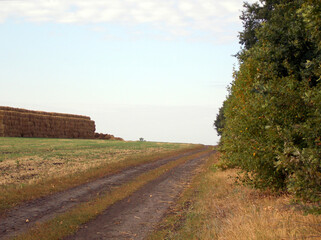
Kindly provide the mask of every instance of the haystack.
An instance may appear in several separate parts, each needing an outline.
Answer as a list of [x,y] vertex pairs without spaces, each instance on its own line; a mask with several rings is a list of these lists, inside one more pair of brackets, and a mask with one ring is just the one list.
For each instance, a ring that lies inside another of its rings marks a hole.
[[90,117],[78,115],[67,114],[46,112],[7,107],[0,106],[0,136],[9,137],[32,137],[55,138],[79,138],[90,139],[94,138],[95,128],[95,122],[90,119]]

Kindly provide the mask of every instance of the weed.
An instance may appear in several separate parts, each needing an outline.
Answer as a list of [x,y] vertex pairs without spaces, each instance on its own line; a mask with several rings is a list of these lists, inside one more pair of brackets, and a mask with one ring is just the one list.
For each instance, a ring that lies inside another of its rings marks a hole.
[[[255,240],[260,239],[264,240],[285,239],[321,239],[321,215],[317,207],[304,208],[302,205],[292,205],[290,196],[284,195],[277,195],[252,189],[239,185],[235,185],[234,179],[237,175],[237,170],[233,169],[223,170],[217,169],[214,164],[218,161],[218,155],[210,157],[210,160],[198,176],[194,178],[190,187],[185,190],[181,197],[173,207],[171,213],[163,219],[154,233],[149,236],[148,240],[177,239],[185,240],[194,239],[210,240],[214,239],[227,240]],[[309,208],[313,214],[306,214]]]

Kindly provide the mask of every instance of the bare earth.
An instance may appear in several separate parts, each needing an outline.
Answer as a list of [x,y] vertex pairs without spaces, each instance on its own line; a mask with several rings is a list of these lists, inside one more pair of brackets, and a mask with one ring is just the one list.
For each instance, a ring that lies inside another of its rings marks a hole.
[[205,162],[205,158],[208,154],[204,155],[204,156],[191,160],[186,163],[175,168],[153,181],[147,184],[141,189],[128,198],[121,201],[115,204],[94,220],[87,224],[86,224],[73,236],[66,238],[66,240],[99,239],[136,239],[134,240],[144,239],[148,234],[162,218],[167,210],[195,173],[198,167]]
[[[191,160],[184,164],[180,165],[153,181],[147,184],[128,198],[121,201],[108,208],[105,212],[89,223],[81,227],[79,231],[73,236],[66,239],[143,239],[153,228],[157,222],[161,219],[165,212],[191,178],[197,167],[203,163],[205,158],[208,154],[202,157]],[[51,218],[60,213],[64,212],[77,204],[87,201],[95,196],[99,193],[107,192],[113,187],[118,186],[131,180],[144,172],[157,168],[169,162],[201,151],[201,150],[191,152],[174,157],[164,159],[125,170],[117,174],[100,179],[68,190],[63,192],[29,202],[22,205],[10,211],[4,216],[0,217],[0,239],[6,239],[24,231],[38,222],[42,222]]]

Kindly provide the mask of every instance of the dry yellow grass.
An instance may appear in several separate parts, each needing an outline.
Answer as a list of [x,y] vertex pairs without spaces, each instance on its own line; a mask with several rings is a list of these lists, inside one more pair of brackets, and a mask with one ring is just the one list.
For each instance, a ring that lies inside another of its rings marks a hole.
[[149,239],[197,239],[246,240],[272,240],[281,239],[285,240],[308,239],[321,239],[321,215],[306,215],[299,205],[292,204],[289,196],[276,196],[266,192],[265,193],[252,189],[243,186],[235,185],[234,180],[237,170],[232,170],[222,171],[215,168],[213,164],[214,159],[213,157],[202,173],[195,179],[190,188],[186,190],[172,212],[160,225],[158,230]]
[[108,141],[100,140],[42,139],[10,138],[0,138],[0,214],[22,202],[33,199],[64,190],[107,175],[115,173],[127,167],[134,166],[159,159],[203,147],[199,145],[183,144],[140,142]]
[[[214,215],[220,223],[221,227],[217,230],[217,239],[236,240],[261,239],[264,240],[287,239],[302,239],[317,238],[321,239],[321,216],[309,215],[305,215],[303,211],[291,204],[291,199],[287,196],[274,196],[268,193],[265,194],[255,190],[240,186],[234,186],[229,176],[235,176],[235,170],[230,170],[225,172],[218,172],[209,176],[209,182],[217,182],[216,193],[213,193],[214,196],[209,203],[206,210],[214,209]],[[226,186],[226,190],[221,188]]]
[[192,145],[184,144],[150,143],[146,142],[128,142],[95,140],[66,139],[8,138],[0,138],[0,187],[5,185],[14,184],[32,184],[37,182],[42,179],[47,179],[67,176],[74,173],[79,173],[108,164],[113,164],[118,162],[125,161],[129,157],[134,158],[139,156],[143,157],[152,154],[157,154],[190,147]]
[[11,184],[28,184],[37,182],[40,179],[49,179],[53,177],[63,177],[77,172],[80,173],[92,168],[98,167],[107,164],[116,163],[124,160],[130,156],[134,157],[139,155],[144,156],[152,153],[157,154],[160,152],[166,152],[166,149],[159,147],[160,148],[152,147],[153,148],[142,149],[136,150],[138,149],[93,149],[79,150],[75,149],[74,151],[55,154],[42,155],[22,156],[17,157],[0,162],[0,168],[3,172],[0,176],[0,185]]

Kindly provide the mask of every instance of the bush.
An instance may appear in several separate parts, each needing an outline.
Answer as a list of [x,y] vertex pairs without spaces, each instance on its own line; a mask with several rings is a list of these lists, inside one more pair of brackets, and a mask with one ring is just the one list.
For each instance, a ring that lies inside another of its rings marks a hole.
[[243,181],[257,188],[269,188],[275,191],[282,191],[287,190],[300,199],[317,202],[321,201],[321,84],[320,71],[321,61],[320,31],[319,18],[315,18],[316,13],[320,17],[320,6],[312,1],[277,1],[272,9],[268,19],[262,22],[255,35],[257,41],[251,48],[244,50],[239,54],[240,64],[240,69],[234,73],[234,80],[230,89],[230,94],[224,106],[224,114],[225,118],[221,141],[221,150],[226,161],[241,168],[244,174]]

